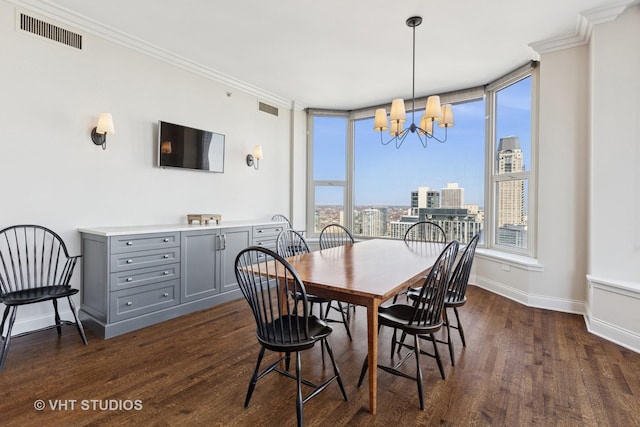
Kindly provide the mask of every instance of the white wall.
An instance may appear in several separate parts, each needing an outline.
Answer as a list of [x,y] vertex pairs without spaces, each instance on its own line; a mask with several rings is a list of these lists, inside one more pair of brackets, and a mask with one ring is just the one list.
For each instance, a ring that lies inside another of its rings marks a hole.
[[[257,111],[258,97],[217,83],[209,79],[84,32],[84,45],[82,51],[15,29],[15,7],[0,1],[0,95],[0,131],[0,180],[2,187],[1,227],[19,223],[38,223],[54,229],[65,239],[72,254],[80,253],[79,227],[182,223],[188,213],[221,213],[223,220],[269,219],[274,212],[290,212],[290,155],[292,114],[288,107],[279,106],[279,117]],[[226,134],[225,172],[221,174],[156,168],[157,120],[164,120]],[[100,112],[111,112],[114,119],[116,134],[108,137],[106,152],[91,142],[90,133]],[[255,144],[262,144],[264,156],[258,171],[246,166],[245,158]],[[51,311],[48,306],[20,308],[18,322]],[[80,270],[76,270],[73,285],[79,287]]]
[[638,44],[640,37],[640,6],[635,6],[613,22],[595,26],[591,44],[592,102],[591,107],[592,137],[591,141],[592,167],[590,194],[588,302],[587,316],[589,329],[593,332],[634,349],[640,352],[640,77],[640,51]]
[[640,38],[640,6],[636,6],[613,22],[596,26],[592,38],[593,105],[592,172],[590,233],[592,237],[589,263],[590,273],[619,280],[640,282],[640,50],[637,43]]

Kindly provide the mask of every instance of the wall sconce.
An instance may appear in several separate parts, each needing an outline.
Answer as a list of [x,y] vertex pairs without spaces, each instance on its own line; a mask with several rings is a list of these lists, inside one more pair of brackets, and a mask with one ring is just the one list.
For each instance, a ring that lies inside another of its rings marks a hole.
[[94,144],[102,146],[103,150],[106,150],[106,136],[109,134],[115,134],[114,126],[112,116],[110,113],[100,113],[98,120],[97,126],[92,129],[91,134],[91,138]]
[[246,158],[247,166],[253,166],[255,170],[259,169],[259,160],[263,158],[263,154],[261,145],[256,145],[253,150],[253,154],[248,154]]

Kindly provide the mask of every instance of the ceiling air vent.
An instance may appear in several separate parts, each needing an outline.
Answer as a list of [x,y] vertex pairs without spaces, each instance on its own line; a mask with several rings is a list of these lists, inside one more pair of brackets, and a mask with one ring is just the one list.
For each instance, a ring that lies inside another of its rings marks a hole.
[[267,104],[262,102],[259,102],[259,111],[274,115],[274,116],[278,116],[278,108]]
[[81,50],[82,48],[82,35],[78,34],[57,26],[21,13],[20,14],[20,29],[31,33]]

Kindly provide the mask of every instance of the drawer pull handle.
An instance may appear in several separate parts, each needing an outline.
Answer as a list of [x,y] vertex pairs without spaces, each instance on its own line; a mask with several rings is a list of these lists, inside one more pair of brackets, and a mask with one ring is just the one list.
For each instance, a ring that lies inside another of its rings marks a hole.
[[259,246],[263,246],[264,244],[264,242],[257,242],[258,247]]
[[131,241],[129,241],[125,244],[128,246],[132,246],[133,244],[133,242]]
[[126,262],[128,264],[130,264],[134,261],[132,259],[128,259]]
[[164,270],[163,275],[169,275],[169,271],[165,271]]
[[169,257],[168,253],[167,255],[166,253],[163,257],[163,258],[168,259]]
[[277,233],[278,232],[282,231],[282,228],[277,228],[275,229]]
[[169,295],[169,294],[165,292],[163,295],[163,297],[168,297]]
[[258,233],[263,233],[263,231],[264,230],[260,229],[259,228]]
[[169,242],[169,239],[168,238],[164,238],[163,241],[165,242]]
[[133,303],[131,301],[127,301],[129,302],[126,302],[126,306],[131,306]]
[[129,277],[125,280],[128,282],[134,281],[133,280],[133,278],[131,277]]

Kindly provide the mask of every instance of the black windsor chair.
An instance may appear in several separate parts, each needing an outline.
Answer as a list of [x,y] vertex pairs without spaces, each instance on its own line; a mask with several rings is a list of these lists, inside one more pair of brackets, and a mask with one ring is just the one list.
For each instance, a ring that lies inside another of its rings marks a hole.
[[[2,351],[0,355],[0,370],[3,369],[11,338],[50,329],[57,328],[58,336],[61,336],[61,325],[75,325],[85,346],[87,341],[82,324],[78,317],[72,298],[79,290],[71,287],[70,282],[75,266],[80,256],[69,256],[66,246],[60,236],[51,230],[39,225],[14,225],[0,231],[0,302],[5,305],[0,331],[3,340]],[[11,336],[19,306],[52,300],[54,311],[54,325]],[[61,320],[58,308],[58,301],[61,297],[67,299],[74,321]],[[9,320],[6,331],[5,326],[7,319]]]
[[[296,406],[297,422],[298,426],[303,426],[303,405],[322,391],[332,382],[337,381],[345,401],[348,399],[332,350],[327,339],[333,329],[323,321],[310,313],[306,291],[304,285],[295,271],[285,259],[269,249],[253,246],[239,252],[235,262],[235,274],[241,290],[250,307],[256,323],[256,337],[261,346],[256,366],[249,384],[244,406],[248,407],[257,382],[267,374],[274,371],[297,381]],[[318,385],[301,377],[302,368],[300,352],[311,349],[320,341],[322,347],[326,349],[332,363],[334,374],[324,382]],[[261,371],[260,367],[266,350],[284,354],[284,356]],[[288,371],[291,353],[296,353],[296,364],[295,375]],[[313,388],[311,392],[303,398],[302,385]],[[285,370],[278,367],[285,360]]]

